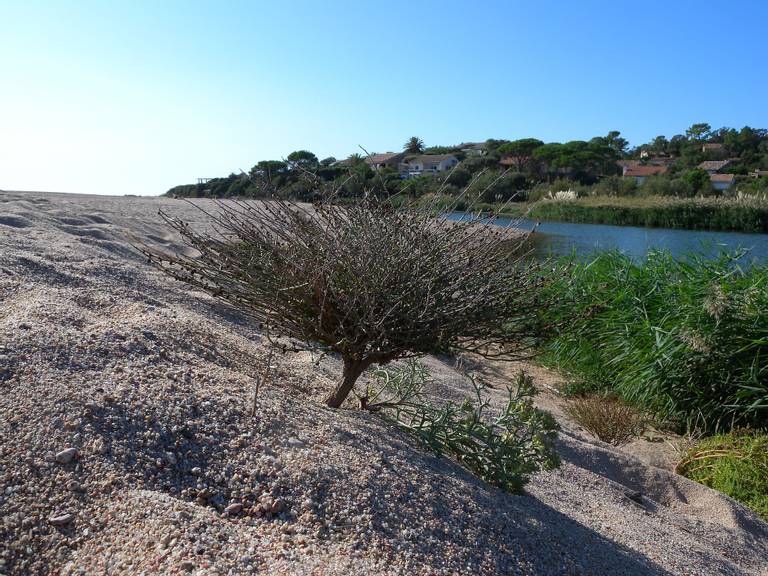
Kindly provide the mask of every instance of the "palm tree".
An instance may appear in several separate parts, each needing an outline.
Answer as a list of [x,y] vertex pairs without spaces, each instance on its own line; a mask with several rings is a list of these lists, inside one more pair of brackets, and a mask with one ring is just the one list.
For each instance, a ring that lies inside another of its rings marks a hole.
[[404,146],[404,150],[409,153],[418,154],[424,152],[424,142],[418,137],[414,136],[407,141]]
[[349,155],[347,159],[348,164],[352,166],[356,166],[360,164],[364,161],[364,157],[360,154],[358,153],[354,153]]

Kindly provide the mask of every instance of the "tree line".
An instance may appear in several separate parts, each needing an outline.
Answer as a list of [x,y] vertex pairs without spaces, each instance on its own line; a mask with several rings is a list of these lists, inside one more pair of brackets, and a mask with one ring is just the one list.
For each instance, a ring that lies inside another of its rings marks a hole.
[[[741,176],[747,190],[768,191],[768,178],[746,179],[747,175],[757,170],[768,170],[768,130],[746,126],[739,130],[728,128],[713,129],[707,123],[698,123],[669,138],[662,135],[632,148],[618,130],[586,140],[547,143],[534,137],[513,140],[489,139],[480,145],[425,146],[420,138],[413,136],[402,146],[407,159],[420,154],[453,154],[461,163],[449,173],[421,176],[404,180],[396,168],[372,169],[363,154],[353,154],[339,162],[334,156],[320,159],[309,150],[297,150],[280,160],[260,160],[246,173],[234,173],[202,183],[177,186],[168,191],[168,195],[191,197],[260,197],[275,196],[311,201],[324,186],[329,185],[338,190],[340,197],[355,198],[366,192],[388,195],[400,193],[418,197],[440,190],[448,194],[457,193],[470,183],[483,202],[539,199],[547,190],[580,187],[595,194],[626,195],[634,194],[684,196],[712,193],[708,174],[697,166],[705,160],[733,160],[720,171]],[[636,160],[640,165],[663,162],[667,169],[666,175],[650,177],[641,191],[634,181],[621,178],[620,160]]]

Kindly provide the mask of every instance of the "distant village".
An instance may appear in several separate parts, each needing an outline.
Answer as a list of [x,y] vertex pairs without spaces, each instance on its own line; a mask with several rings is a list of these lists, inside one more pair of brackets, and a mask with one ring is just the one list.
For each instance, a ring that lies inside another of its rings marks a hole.
[[[634,178],[637,184],[641,186],[647,177],[666,174],[671,166],[677,159],[667,154],[660,154],[652,155],[646,151],[641,151],[639,160],[620,160],[616,163],[622,168],[622,176],[626,178]],[[725,191],[731,188],[736,182],[736,174],[722,172],[739,161],[739,158],[725,158],[716,160],[705,160],[698,164],[697,168],[704,170],[709,176],[710,183],[715,190]],[[724,145],[720,143],[704,143],[701,148],[702,154],[726,156],[727,152]],[[755,170],[748,173],[750,177],[757,178],[768,176],[768,170]]]
[[[429,154],[413,155],[406,152],[389,152],[367,156],[363,161],[371,168],[377,170],[389,169],[395,171],[404,179],[448,172],[460,163],[460,159],[454,154]],[[678,159],[668,154],[652,154],[647,151],[640,151],[640,159],[624,159],[616,161],[623,178],[634,179],[637,185],[642,185],[647,177],[667,174],[670,167]],[[715,190],[724,191],[729,189],[736,183],[736,174],[721,172],[738,162],[739,158],[725,158],[723,159],[703,161],[696,167],[703,170],[709,175],[710,183]],[[461,146],[460,151],[465,157],[486,155],[486,143],[473,143]],[[702,153],[709,155],[728,155],[724,145],[720,143],[704,143],[701,148]],[[502,155],[498,162],[500,168],[513,170],[521,165],[521,158],[510,155]],[[754,178],[768,176],[768,170],[754,170],[748,174]],[[352,161],[347,159],[334,163],[339,166],[349,165]],[[559,170],[559,177],[569,177],[568,169]]]
[[329,157],[321,159],[309,150],[297,150],[280,160],[260,160],[247,172],[233,173],[226,177],[199,178],[197,184],[178,185],[167,192],[171,195],[198,197],[260,197],[274,195],[311,201],[325,184],[338,188],[342,196],[358,197],[371,190],[386,194],[403,190],[403,181],[407,181],[408,194],[415,197],[437,192],[456,194],[471,182],[480,181],[477,186],[483,202],[516,201],[535,201],[547,195],[552,187],[579,187],[579,195],[627,196],[633,195],[686,197],[720,195],[728,191],[764,197],[768,194],[768,130],[746,127],[712,129],[707,123],[699,123],[672,137],[657,136],[650,142],[632,148],[618,130],[587,140],[546,143],[535,138],[512,140],[491,139],[448,146],[426,146],[416,135],[407,140],[401,151],[367,154],[353,154],[344,159]]

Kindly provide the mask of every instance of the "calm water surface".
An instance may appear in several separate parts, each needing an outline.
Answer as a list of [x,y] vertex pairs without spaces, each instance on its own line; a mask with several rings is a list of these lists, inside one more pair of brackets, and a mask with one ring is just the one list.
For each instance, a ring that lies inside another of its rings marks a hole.
[[[536,246],[537,252],[541,254],[567,255],[573,252],[578,256],[588,256],[596,251],[614,249],[634,258],[643,258],[648,251],[655,249],[663,249],[678,257],[693,253],[698,253],[713,257],[724,250],[731,251],[738,249],[750,250],[744,260],[768,263],[768,234],[751,234],[732,232],[683,230],[677,229],[651,228],[543,221],[537,229],[534,236],[538,235]],[[534,222],[526,220],[514,220],[514,226],[529,230],[534,227]],[[447,216],[452,220],[460,221],[470,217],[463,213],[453,213]],[[496,223],[506,227],[511,221],[507,218],[497,218]]]

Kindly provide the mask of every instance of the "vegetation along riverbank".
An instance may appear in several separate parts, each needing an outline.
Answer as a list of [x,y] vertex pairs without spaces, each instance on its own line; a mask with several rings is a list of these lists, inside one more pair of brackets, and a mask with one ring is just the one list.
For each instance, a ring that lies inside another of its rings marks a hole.
[[768,266],[756,264],[744,270],[735,263],[738,254],[725,254],[717,261],[708,261],[692,256],[678,261],[662,251],[651,253],[641,263],[614,252],[604,252],[588,262],[571,264],[571,274],[554,289],[564,292],[569,302],[580,302],[581,314],[568,313],[569,319],[545,348],[545,361],[573,375],[578,391],[611,391],[633,404],[683,428],[698,427],[711,430],[741,426],[765,427],[768,423],[768,309]]
[[768,233],[768,201],[753,197],[729,198],[681,198],[659,197],[623,198],[595,196],[575,199],[543,200],[528,206],[527,214],[532,219],[583,223],[704,230],[717,230]]
[[569,263],[570,274],[563,276],[555,288],[570,302],[579,302],[579,310],[553,312],[561,321],[561,329],[543,348],[543,362],[562,371],[570,380],[563,392],[577,398],[601,398],[605,400],[581,405],[585,428],[600,410],[600,427],[615,436],[615,429],[636,424],[612,407],[617,399],[634,408],[657,426],[675,429],[692,437],[705,436],[700,442],[692,442],[677,471],[733,496],[768,518],[768,462],[765,458],[768,407],[768,266],[757,264],[743,270],[737,263],[739,254],[723,254],[716,262],[692,256],[678,261],[662,251],[649,254],[641,263],[614,252],[603,252],[587,262]]
[[[753,233],[768,233],[768,201],[753,197],[743,197],[734,199],[712,198],[691,198],[645,197],[630,198],[591,196],[580,198],[575,196],[562,195],[558,198],[501,205],[485,203],[459,203],[458,208],[471,208],[474,213],[492,213],[512,219],[525,218],[540,221],[553,221],[592,224],[697,230],[714,230]],[[446,198],[444,205],[450,205],[450,198]]]

